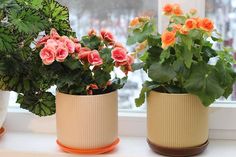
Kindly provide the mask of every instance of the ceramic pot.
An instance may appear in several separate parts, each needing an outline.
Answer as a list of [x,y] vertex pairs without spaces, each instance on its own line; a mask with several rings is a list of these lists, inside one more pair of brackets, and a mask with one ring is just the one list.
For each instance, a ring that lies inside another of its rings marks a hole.
[[86,96],[64,94],[57,91],[56,98],[56,110],[57,132],[57,142],[64,151],[75,153],[90,154],[98,154],[106,152],[112,150],[119,141],[118,136],[118,100],[117,91],[106,94]]
[[203,152],[206,147],[208,143],[208,108],[203,106],[199,98],[196,96],[189,94],[172,94],[162,93],[151,91],[148,97],[147,116],[147,140],[151,148],[156,152],[160,154],[172,156],[186,156],[195,155]]
[[7,114],[8,104],[9,102],[10,92],[6,91],[0,91],[0,128],[2,128],[4,122]]

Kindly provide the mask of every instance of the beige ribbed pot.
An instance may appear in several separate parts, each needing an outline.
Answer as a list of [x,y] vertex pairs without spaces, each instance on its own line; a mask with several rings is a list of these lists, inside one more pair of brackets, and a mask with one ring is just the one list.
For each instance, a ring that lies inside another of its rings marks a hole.
[[[173,151],[172,154],[168,154],[168,152],[159,152],[163,149],[174,149],[175,151],[193,148],[198,148],[202,145],[205,144],[208,139],[208,108],[203,106],[198,97],[193,95],[187,94],[172,94],[162,93],[151,91],[148,97],[147,116],[147,136],[149,143],[156,146],[161,148],[161,150],[155,150],[161,154],[178,156],[178,152],[176,155]],[[197,154],[196,152],[194,153],[192,154]]]
[[117,133],[118,127],[118,108],[117,91],[106,94],[87,96],[83,96],[64,94],[57,91],[56,98],[56,109],[57,131],[57,137],[59,142],[64,146],[75,149],[95,149],[105,147],[113,143],[118,137]]
[[0,129],[1,129],[5,120],[7,113],[8,106],[10,94],[10,92],[6,91],[1,91],[0,89]]

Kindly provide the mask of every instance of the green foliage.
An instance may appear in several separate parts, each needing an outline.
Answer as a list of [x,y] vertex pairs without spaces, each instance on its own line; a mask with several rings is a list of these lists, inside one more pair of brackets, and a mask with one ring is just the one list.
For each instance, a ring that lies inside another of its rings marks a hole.
[[159,87],[160,86],[156,83],[148,81],[147,81],[143,83],[143,87],[140,93],[139,98],[135,99],[136,106],[139,107],[145,102],[146,93],[147,95],[151,90],[155,90],[154,89]]
[[36,12],[32,10],[25,10],[21,9],[23,10],[11,10],[8,17],[9,17],[9,21],[19,32],[20,33],[32,34],[35,32],[40,32],[40,31],[45,29],[45,27],[44,23],[46,23],[42,17]]
[[148,71],[148,75],[153,81],[163,83],[168,82],[174,78],[175,78],[176,74],[174,70],[171,65],[165,64],[155,63],[151,65]]
[[[21,105],[21,107],[30,111],[40,116],[50,115],[55,113],[55,97],[50,93],[45,91],[55,84],[55,76],[51,73],[47,73],[43,67],[41,67],[41,60],[38,54],[32,46],[39,33],[44,31],[49,32],[52,26],[56,28],[66,36],[74,35],[69,23],[69,14],[67,8],[61,5],[54,0],[1,0],[0,7],[0,80],[0,89],[12,91],[19,93],[18,101]],[[78,65],[70,65],[72,69]],[[50,80],[47,78],[53,78]]]
[[[189,29],[186,34],[177,29],[174,26],[179,23],[182,28],[186,28],[185,23],[186,20],[192,17],[189,15],[177,16],[173,15],[170,18],[170,23],[166,29],[169,31],[173,31],[175,40],[172,45],[166,47],[162,47],[163,42],[160,34],[155,34],[151,31],[147,31],[147,33],[143,33],[139,28],[144,28],[145,25],[149,26],[153,24],[151,20],[147,21],[142,25],[138,25],[130,30],[128,38],[128,44],[136,44],[137,41],[139,47],[145,39],[148,44],[146,47],[145,52],[138,58],[143,62],[132,65],[135,70],[142,69],[147,72],[149,77],[153,81],[149,82],[145,82],[139,96],[135,101],[137,106],[141,106],[145,100],[145,95],[151,90],[155,90],[159,92],[172,93],[190,93],[199,97],[204,106],[208,106],[214,102],[217,99],[222,96],[226,98],[232,93],[233,85],[236,80],[236,73],[231,66],[236,63],[236,62],[231,53],[233,51],[227,47],[219,50],[215,50],[211,41],[218,42],[223,42],[220,37],[211,36],[212,32],[208,32],[200,28]],[[215,60],[215,64],[211,62]]]
[[19,106],[24,109],[28,110],[33,113],[40,116],[48,116],[53,114],[56,112],[55,103],[55,96],[48,92],[43,92],[45,93],[25,93],[24,96],[21,94],[20,93],[17,100],[17,104],[18,103],[22,104]]
[[154,21],[144,21],[142,24],[137,27],[133,28],[130,28],[129,31],[130,32],[128,37],[127,44],[130,45],[137,43],[137,42],[140,43],[146,40],[148,36],[154,32],[155,32],[155,26]]
[[208,106],[216,100],[214,99],[216,99],[223,95],[224,91],[224,90],[220,85],[219,79],[218,79],[215,67],[207,64],[204,62],[199,62],[191,67],[191,71],[188,81],[187,79],[183,87],[190,93],[192,93],[196,95],[201,99],[202,103],[206,106]]
[[98,49],[101,44],[101,41],[99,37],[97,36],[83,36],[81,42],[81,44],[85,47],[87,47],[93,50],[94,49]]

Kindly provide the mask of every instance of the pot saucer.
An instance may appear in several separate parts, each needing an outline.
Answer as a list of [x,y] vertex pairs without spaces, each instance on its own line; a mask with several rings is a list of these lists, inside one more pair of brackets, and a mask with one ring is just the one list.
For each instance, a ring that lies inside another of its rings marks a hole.
[[180,157],[190,156],[194,156],[203,152],[207,147],[209,143],[208,139],[204,144],[203,144],[199,146],[186,148],[170,148],[159,146],[153,143],[148,139],[147,140],[147,141],[150,147],[153,151],[157,153],[165,156]]
[[58,140],[56,141],[60,148],[64,151],[69,153],[80,154],[89,154],[87,155],[91,154],[89,155],[101,154],[109,152],[113,150],[119,142],[121,140],[118,138],[110,145],[105,147],[92,149],[85,149],[71,148],[67,146],[65,146],[58,141]]
[[1,129],[0,127],[0,137],[1,137],[5,134],[6,130],[3,126]]

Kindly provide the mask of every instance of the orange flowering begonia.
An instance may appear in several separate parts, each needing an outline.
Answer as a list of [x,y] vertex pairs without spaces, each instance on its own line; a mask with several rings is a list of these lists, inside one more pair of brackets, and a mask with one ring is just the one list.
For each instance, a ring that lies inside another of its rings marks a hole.
[[205,30],[205,31],[209,32],[213,31],[214,27],[214,24],[211,20],[207,18],[202,18],[204,19],[201,19],[199,24],[201,29]]
[[161,38],[162,42],[162,48],[166,48],[174,44],[176,40],[175,35],[177,34],[173,31],[166,31],[162,34]]
[[173,10],[173,5],[171,4],[167,4],[163,7],[163,11],[165,15],[171,15]]
[[133,27],[138,25],[139,23],[139,19],[140,18],[136,17],[132,20],[131,19],[129,26]]
[[196,20],[191,18],[192,19],[188,19],[185,21],[185,25],[187,29],[191,30],[196,28],[197,26],[197,21]]
[[178,31],[182,34],[187,35],[189,33],[189,29],[185,26],[184,26]]
[[179,31],[182,27],[182,25],[180,24],[176,24],[172,26],[174,32],[175,32]]
[[183,11],[180,6],[179,4],[174,4],[173,7],[172,13],[177,16],[179,16],[183,15]]

